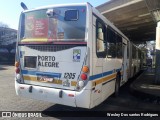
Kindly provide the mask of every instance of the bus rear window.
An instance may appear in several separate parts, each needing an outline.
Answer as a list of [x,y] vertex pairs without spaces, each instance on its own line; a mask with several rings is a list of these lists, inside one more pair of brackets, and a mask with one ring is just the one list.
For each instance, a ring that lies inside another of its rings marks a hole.
[[78,20],[78,10],[67,10],[65,13],[65,20],[68,21],[73,21]]
[[24,67],[31,68],[36,68],[37,61],[37,57],[35,56],[24,56]]
[[84,6],[69,6],[71,7],[66,7],[52,8],[39,10],[31,11],[24,13],[24,14],[21,20],[21,40],[28,39],[32,40],[35,39],[44,39],[50,41],[55,41],[59,40],[64,41],[75,41],[80,40],[78,41],[83,41],[85,40],[86,26],[86,7]]

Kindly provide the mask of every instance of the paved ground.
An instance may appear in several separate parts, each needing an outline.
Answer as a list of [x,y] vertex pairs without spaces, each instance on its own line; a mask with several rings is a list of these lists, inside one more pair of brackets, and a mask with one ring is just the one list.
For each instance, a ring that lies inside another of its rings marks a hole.
[[[22,98],[16,95],[14,85],[14,66],[0,66],[0,96],[1,96],[0,101],[0,111],[42,111],[48,108],[49,107],[54,105],[55,104],[51,103],[41,101],[33,100],[26,98]],[[47,119],[49,119],[48,117]]]
[[[59,105],[54,105],[53,103],[45,102],[37,100],[27,99],[29,98],[23,98],[16,95],[14,85],[14,66],[4,66],[0,65],[0,83],[1,81],[0,88],[0,111],[40,111],[44,112],[49,111],[68,111],[66,112],[72,111],[70,112],[79,111],[114,111],[112,112],[117,111],[160,111],[160,104],[150,103],[150,101],[144,100],[142,100],[130,94],[129,90],[129,86],[132,81],[129,82],[124,86],[120,89],[120,95],[116,98],[113,96],[110,97],[100,105],[91,110],[82,109],[80,108],[76,108]],[[51,119],[83,119],[81,118],[74,118],[66,117],[68,118],[56,117],[46,117],[42,119],[48,120]],[[91,118],[94,119],[100,119],[98,118]],[[49,114],[45,114],[49,116],[51,115]],[[28,119],[30,118],[26,118],[24,119]],[[16,117],[15,120],[17,119]],[[38,120],[40,119],[39,117]]]
[[154,100],[155,98],[155,101],[158,100],[156,101],[160,103],[160,85],[156,84],[155,81],[155,69],[151,68],[148,68],[145,72],[132,83],[131,86],[132,91],[139,97],[141,97],[146,98],[144,97],[150,98],[151,101],[151,99]]

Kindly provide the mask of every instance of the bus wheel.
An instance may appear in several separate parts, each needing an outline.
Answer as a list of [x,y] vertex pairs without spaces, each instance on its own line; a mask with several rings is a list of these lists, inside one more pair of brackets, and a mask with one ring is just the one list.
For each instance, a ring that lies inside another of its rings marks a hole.
[[115,90],[115,94],[114,94],[116,98],[119,94],[120,82],[120,75],[118,73],[116,77]]

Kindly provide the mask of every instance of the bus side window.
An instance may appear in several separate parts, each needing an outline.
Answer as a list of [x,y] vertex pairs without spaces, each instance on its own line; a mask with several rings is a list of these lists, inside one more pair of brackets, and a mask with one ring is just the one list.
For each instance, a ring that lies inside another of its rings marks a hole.
[[117,45],[117,58],[122,58],[122,53],[125,51],[123,50],[122,49],[122,37],[118,35],[117,36],[117,43],[116,41]]
[[127,42],[127,59],[129,59],[129,54],[130,50],[129,46],[129,42]]
[[96,45],[97,57],[106,57],[105,52],[105,24],[104,26],[101,22],[97,21],[96,24],[97,22],[96,29]]
[[141,52],[139,48],[138,51],[138,58],[141,59]]
[[20,30],[21,31],[20,34],[21,32],[20,37],[22,40],[24,38],[25,28],[24,30],[25,26],[25,16],[23,12],[20,18],[21,19]]
[[132,46],[132,59],[136,59],[136,55],[137,51],[135,46]]
[[116,49],[116,36],[115,32],[108,27],[107,32],[107,57],[110,58],[115,58],[116,56],[116,52],[117,54]]

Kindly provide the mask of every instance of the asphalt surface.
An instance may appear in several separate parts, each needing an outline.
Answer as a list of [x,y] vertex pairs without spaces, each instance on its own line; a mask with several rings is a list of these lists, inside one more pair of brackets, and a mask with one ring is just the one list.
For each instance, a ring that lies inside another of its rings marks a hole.
[[[23,98],[16,95],[14,84],[14,66],[4,66],[0,65],[0,96],[1,96],[0,101],[0,111],[42,111],[48,108],[49,107],[54,105],[53,103],[49,103],[41,101],[29,99],[27,98]],[[18,119],[18,118],[11,118],[14,119]],[[30,118],[26,118],[24,119],[28,119]],[[4,118],[7,119],[9,118]],[[48,119],[50,118],[45,118]],[[38,119],[40,119],[39,117]]]
[[[58,116],[56,117],[52,117],[51,118],[52,114],[47,114],[47,110],[48,111],[52,113],[58,111],[65,111],[71,113],[77,111],[89,112],[98,111],[106,112],[124,112],[128,111],[132,112],[136,111],[145,112],[149,111],[150,112],[160,112],[160,104],[158,103],[151,102],[143,99],[138,98],[130,93],[129,87],[130,83],[135,79],[130,80],[127,84],[120,88],[120,95],[117,97],[112,96],[108,98],[108,99],[98,106],[90,110],[86,109],[69,107],[68,106],[58,105],[51,103],[38,100],[34,100],[26,98],[23,98],[16,95],[14,85],[14,66],[0,65],[0,111],[27,111],[40,111],[49,117],[39,118],[31,118],[34,120],[39,120],[43,119],[48,120],[52,119],[56,120],[63,119],[86,119],[86,116],[85,118],[77,117],[73,118],[69,117],[62,117]],[[104,118],[100,118],[94,117],[90,116],[91,118],[89,119],[106,119]],[[10,118],[15,120],[19,119],[23,119],[21,118]],[[1,119],[10,119],[8,118],[0,118]],[[30,118],[22,118],[25,119],[32,119]],[[78,115],[78,112],[74,113]]]
[[131,87],[130,85],[131,89],[137,97],[150,98],[150,100],[160,102],[160,85],[155,83],[155,70],[154,68],[150,68],[149,66],[149,68],[145,70],[143,74],[135,80],[134,81],[131,85]]

